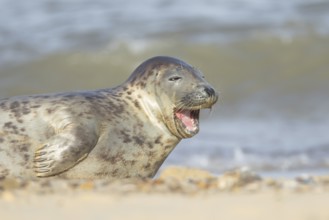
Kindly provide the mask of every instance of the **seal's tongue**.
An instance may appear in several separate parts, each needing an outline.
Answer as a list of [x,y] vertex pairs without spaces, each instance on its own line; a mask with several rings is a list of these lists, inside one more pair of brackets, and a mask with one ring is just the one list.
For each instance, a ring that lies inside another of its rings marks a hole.
[[188,130],[193,131],[196,129],[195,120],[193,117],[192,112],[193,111],[186,110],[182,110],[180,111],[179,111],[175,113],[177,118],[181,120],[184,125],[185,125]]

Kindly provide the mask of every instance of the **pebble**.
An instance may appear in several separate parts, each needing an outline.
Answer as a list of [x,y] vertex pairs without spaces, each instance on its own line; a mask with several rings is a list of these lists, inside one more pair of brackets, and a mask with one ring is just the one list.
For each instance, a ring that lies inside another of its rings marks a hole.
[[101,179],[93,180],[77,180],[57,178],[50,178],[30,180],[25,180],[9,178],[0,180],[0,198],[11,202],[15,197],[12,192],[19,191],[37,194],[65,193],[79,191],[107,192],[124,194],[131,193],[175,193],[192,194],[203,192],[232,192],[237,191],[256,192],[264,190],[287,190],[295,192],[302,192],[313,191],[320,192],[329,191],[329,176],[312,176],[308,174],[302,174],[293,179],[281,179],[262,178],[250,169],[246,167],[241,168],[225,172],[222,175],[216,176],[205,170],[196,169],[181,167],[170,167],[163,170],[160,174],[158,178],[152,179],[119,180],[113,181]]

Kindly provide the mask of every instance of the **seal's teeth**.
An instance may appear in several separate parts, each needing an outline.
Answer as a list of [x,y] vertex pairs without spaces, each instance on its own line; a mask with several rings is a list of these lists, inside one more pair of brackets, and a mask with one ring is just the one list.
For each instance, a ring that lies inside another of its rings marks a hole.
[[175,113],[177,118],[182,122],[189,131],[193,131],[197,130],[197,122],[196,111],[190,110],[182,110]]

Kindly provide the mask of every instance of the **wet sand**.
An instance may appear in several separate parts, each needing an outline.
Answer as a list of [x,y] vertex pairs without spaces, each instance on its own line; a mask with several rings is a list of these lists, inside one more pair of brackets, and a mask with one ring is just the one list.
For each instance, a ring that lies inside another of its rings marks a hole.
[[217,177],[206,171],[181,167],[170,167],[163,170],[161,174],[155,179],[110,181],[106,180],[69,180],[54,178],[31,181],[12,179],[5,179],[0,181],[0,207],[1,219],[96,219],[214,219],[238,219],[251,220],[262,219],[270,220],[274,219],[289,220],[325,220],[329,219],[329,176],[318,176],[302,175],[295,178],[284,178],[278,179],[264,178],[247,169],[241,169],[227,172]]

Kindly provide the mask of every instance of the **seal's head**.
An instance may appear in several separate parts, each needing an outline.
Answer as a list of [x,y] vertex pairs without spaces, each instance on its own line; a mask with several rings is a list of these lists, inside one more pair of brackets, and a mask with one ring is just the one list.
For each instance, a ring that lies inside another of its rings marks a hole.
[[127,81],[140,91],[144,91],[142,98],[142,106],[153,106],[145,109],[153,109],[153,111],[146,111],[154,115],[165,124],[171,133],[179,138],[188,138],[193,136],[199,132],[199,114],[201,109],[205,108],[209,108],[216,103],[218,96],[216,92],[210,84],[205,80],[203,75],[199,70],[180,60],[170,57],[161,56],[152,58],[141,64],[134,72]]

